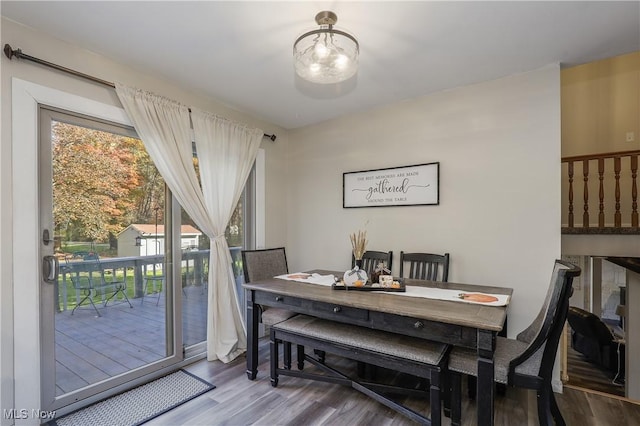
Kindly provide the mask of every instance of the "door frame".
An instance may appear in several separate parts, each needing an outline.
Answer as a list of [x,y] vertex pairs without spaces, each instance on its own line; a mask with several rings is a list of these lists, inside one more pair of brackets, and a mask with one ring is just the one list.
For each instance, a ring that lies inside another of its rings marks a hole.
[[[37,207],[39,203],[39,140],[38,111],[41,104],[129,126],[133,126],[123,108],[106,104],[16,78],[12,78],[12,207],[12,278],[14,315],[13,319],[14,389],[14,406],[29,409],[40,409],[43,405],[41,379],[42,374],[41,359],[43,350],[41,330],[40,291],[42,276],[40,265],[40,217]],[[39,418],[16,419],[16,424],[39,424]]]
[[[11,109],[11,201],[12,263],[10,271],[13,303],[13,336],[9,343],[13,346],[13,406],[30,410],[40,408],[42,391],[41,383],[40,284],[42,278],[40,264],[40,224],[37,209],[39,197],[38,169],[39,147],[38,111],[41,104],[125,125],[133,126],[125,111],[119,106],[111,105],[14,77],[11,81],[12,102]],[[256,161],[255,224],[255,244],[257,248],[265,248],[266,211],[265,182],[266,169],[265,151],[262,147],[258,153]],[[40,424],[40,419],[33,418],[21,419],[15,418],[15,425]],[[77,408],[72,405],[58,411],[59,415]],[[109,390],[114,393],[125,390],[122,385]],[[194,357],[177,365],[193,362]],[[162,370],[153,375],[161,375]],[[203,358],[202,354],[194,358]]]

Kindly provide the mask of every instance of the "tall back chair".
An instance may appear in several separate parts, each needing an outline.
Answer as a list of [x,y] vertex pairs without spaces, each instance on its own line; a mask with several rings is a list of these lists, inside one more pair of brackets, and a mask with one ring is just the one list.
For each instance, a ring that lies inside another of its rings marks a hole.
[[[284,247],[277,248],[254,250],[245,250],[241,252],[243,264],[244,279],[246,283],[270,278],[288,273],[288,268],[286,258],[286,252]],[[259,306],[260,310],[260,319],[263,325],[270,327],[297,315],[297,313],[286,309],[263,306]],[[290,365],[291,361],[291,345],[288,341],[284,346],[284,351],[285,363]],[[299,366],[304,357],[304,346],[298,345],[297,350]]]
[[[255,250],[245,250],[241,252],[243,264],[243,269],[245,282],[252,282],[264,279],[268,279],[280,275],[287,274],[288,270],[285,247]],[[295,315],[295,312],[278,308],[265,307],[261,307],[261,320],[264,325],[270,326],[290,318]]]
[[[537,391],[538,416],[540,425],[553,425],[555,421],[559,425],[565,424],[556,402],[551,385],[552,373],[559,341],[567,316],[572,288],[573,278],[580,275],[580,267],[556,259],[549,289],[542,308],[533,323],[514,339],[497,337],[494,358],[494,378],[496,382]],[[452,425],[459,425],[461,418],[461,373],[477,377],[477,353],[472,349],[454,348],[450,353],[448,370],[450,374],[452,395]],[[478,388],[478,393],[486,391]]]
[[[361,269],[365,271],[369,277],[370,277],[376,268],[380,263],[384,263],[387,269],[391,270],[392,266],[393,252],[391,251],[387,252],[379,251],[365,251],[363,255],[362,265]],[[352,269],[355,265],[355,259],[352,253]]]
[[[400,277],[406,278],[446,282],[448,281],[449,257],[449,252],[442,255],[423,253],[405,253],[401,250],[400,257]],[[408,268],[408,273],[405,277],[405,264]]]

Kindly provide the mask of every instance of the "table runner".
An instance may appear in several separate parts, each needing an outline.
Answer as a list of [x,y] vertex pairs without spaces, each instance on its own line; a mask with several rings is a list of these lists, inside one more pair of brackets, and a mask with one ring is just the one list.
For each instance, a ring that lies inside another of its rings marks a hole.
[[[406,286],[406,292],[399,292],[393,293],[397,295],[428,298],[432,299],[445,300],[459,302],[485,305],[490,306],[506,306],[509,302],[510,295],[479,292],[434,288],[432,287]],[[490,301],[472,300],[476,295],[483,297],[487,296],[498,300]],[[471,297],[468,299],[464,297]]]
[[299,272],[297,273],[280,275],[273,278],[288,280],[296,281],[306,283],[323,285],[330,286],[337,281],[335,276],[331,274],[327,275],[323,275],[316,273],[311,274]]
[[[485,293],[428,287],[414,286],[406,286],[406,292],[388,292],[395,295],[426,298],[492,306],[504,306],[508,304],[510,296],[501,294]],[[331,274],[327,275],[323,275],[316,273],[310,274],[308,273],[298,272],[296,273],[280,275],[274,278],[328,286],[332,285],[337,281],[335,276]],[[473,300],[477,297],[481,299],[485,297],[498,299],[493,301],[489,301]],[[379,293],[385,293],[383,290]]]

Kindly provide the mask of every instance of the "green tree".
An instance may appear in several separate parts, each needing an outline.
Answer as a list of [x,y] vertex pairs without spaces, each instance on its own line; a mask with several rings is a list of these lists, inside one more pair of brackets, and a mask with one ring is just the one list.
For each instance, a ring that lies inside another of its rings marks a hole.
[[55,122],[52,129],[53,151],[53,182],[54,216],[55,225],[58,232],[65,231],[68,238],[81,238],[92,241],[107,241],[109,235],[120,232],[127,224],[137,206],[135,198],[131,197],[131,193],[140,186],[143,176],[138,171],[136,154],[141,144],[139,140],[64,123]]
[[155,209],[158,208],[158,223],[164,223],[164,200],[165,182],[145,149],[141,140],[137,139],[131,139],[131,144],[130,149],[135,158],[135,165],[139,178],[140,184],[131,191],[130,195],[135,205],[135,209],[131,210],[128,219],[129,223],[155,223]]

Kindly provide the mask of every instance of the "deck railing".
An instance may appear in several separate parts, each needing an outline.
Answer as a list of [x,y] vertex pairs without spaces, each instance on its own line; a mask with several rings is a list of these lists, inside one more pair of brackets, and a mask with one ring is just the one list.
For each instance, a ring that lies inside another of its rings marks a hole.
[[[639,224],[638,217],[638,193],[637,188],[638,158],[640,150],[609,153],[562,157],[563,172],[567,178],[563,183],[563,206],[567,206],[563,213],[564,233],[586,233],[590,231],[597,233],[637,233]],[[577,223],[574,210],[583,209],[581,225]],[[589,197],[592,193],[597,193],[597,197]]]
[[[125,257],[113,258],[100,258],[100,267],[108,276],[116,276],[121,280],[133,285],[133,293],[128,293],[129,297],[138,298],[143,296],[145,291],[145,277],[163,275],[162,267],[164,259],[164,255]],[[72,285],[71,276],[98,274],[95,260],[81,260],[68,263],[61,263],[59,271],[57,286],[57,308],[59,312],[71,309],[84,297],[83,290],[76,288]],[[181,270],[183,287],[190,286],[201,286],[206,283],[208,270],[210,250],[184,250],[182,254]],[[239,277],[242,273],[241,256],[241,247],[230,247],[234,274]],[[104,302],[112,289],[108,285],[95,288],[95,296]],[[94,276],[94,280],[98,281],[100,277]]]

